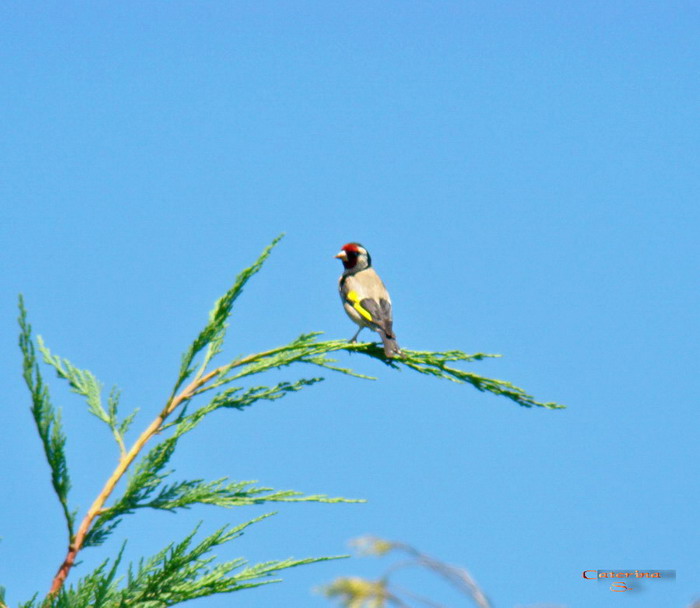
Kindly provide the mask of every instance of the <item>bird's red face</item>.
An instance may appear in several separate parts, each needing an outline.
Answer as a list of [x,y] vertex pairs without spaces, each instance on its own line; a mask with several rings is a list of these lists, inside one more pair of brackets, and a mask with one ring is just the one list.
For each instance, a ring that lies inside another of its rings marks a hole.
[[345,269],[353,269],[357,263],[358,258],[364,250],[358,243],[348,243],[343,245],[339,253],[335,257],[341,260]]

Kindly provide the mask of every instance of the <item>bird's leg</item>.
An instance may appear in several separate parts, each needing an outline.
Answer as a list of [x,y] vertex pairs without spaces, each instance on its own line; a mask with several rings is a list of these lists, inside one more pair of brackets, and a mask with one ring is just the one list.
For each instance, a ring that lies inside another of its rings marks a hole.
[[356,343],[360,332],[362,331],[363,327],[360,327],[353,337],[348,341],[351,343]]

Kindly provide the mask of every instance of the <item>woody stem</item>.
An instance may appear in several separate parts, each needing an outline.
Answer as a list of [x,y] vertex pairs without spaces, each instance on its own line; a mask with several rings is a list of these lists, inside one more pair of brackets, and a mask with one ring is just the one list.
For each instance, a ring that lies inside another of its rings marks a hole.
[[191,383],[182,391],[168,402],[161,412],[141,434],[127,453],[123,455],[117,466],[92,504],[71,541],[65,558],[54,578],[48,596],[53,596],[61,589],[70,571],[74,565],[77,556],[83,546],[86,537],[95,519],[100,513],[117,484],[129,467],[139,454],[149,439],[160,431],[164,422],[175,409],[194,395],[195,391],[215,377],[222,368],[218,368]]
[[169,401],[161,412],[141,434],[128,452],[124,453],[115,469],[92,504],[71,541],[65,558],[54,577],[47,599],[59,592],[72,568],[96,517],[100,514],[117,484],[148,441],[161,430],[166,419],[184,402],[192,398],[197,391],[218,375],[229,371],[233,369],[278,352],[279,348],[246,356],[231,364],[221,366],[202,376],[195,379],[183,390]]

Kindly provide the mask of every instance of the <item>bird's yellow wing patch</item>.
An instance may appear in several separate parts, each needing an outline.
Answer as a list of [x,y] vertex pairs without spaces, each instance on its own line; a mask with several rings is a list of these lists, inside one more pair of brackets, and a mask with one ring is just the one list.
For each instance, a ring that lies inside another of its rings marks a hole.
[[347,300],[358,313],[368,321],[373,321],[372,315],[361,305],[359,296],[356,291],[352,290],[345,295]]

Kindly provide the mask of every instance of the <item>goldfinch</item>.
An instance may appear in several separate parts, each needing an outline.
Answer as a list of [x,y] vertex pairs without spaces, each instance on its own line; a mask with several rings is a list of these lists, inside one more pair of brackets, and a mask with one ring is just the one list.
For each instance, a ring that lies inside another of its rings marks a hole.
[[339,280],[339,292],[346,314],[360,327],[350,342],[355,342],[362,329],[367,327],[379,333],[383,343],[385,356],[389,358],[402,355],[393,331],[391,299],[385,286],[371,264],[371,257],[365,248],[358,243],[351,242],[344,245],[335,257],[341,260],[345,269]]

